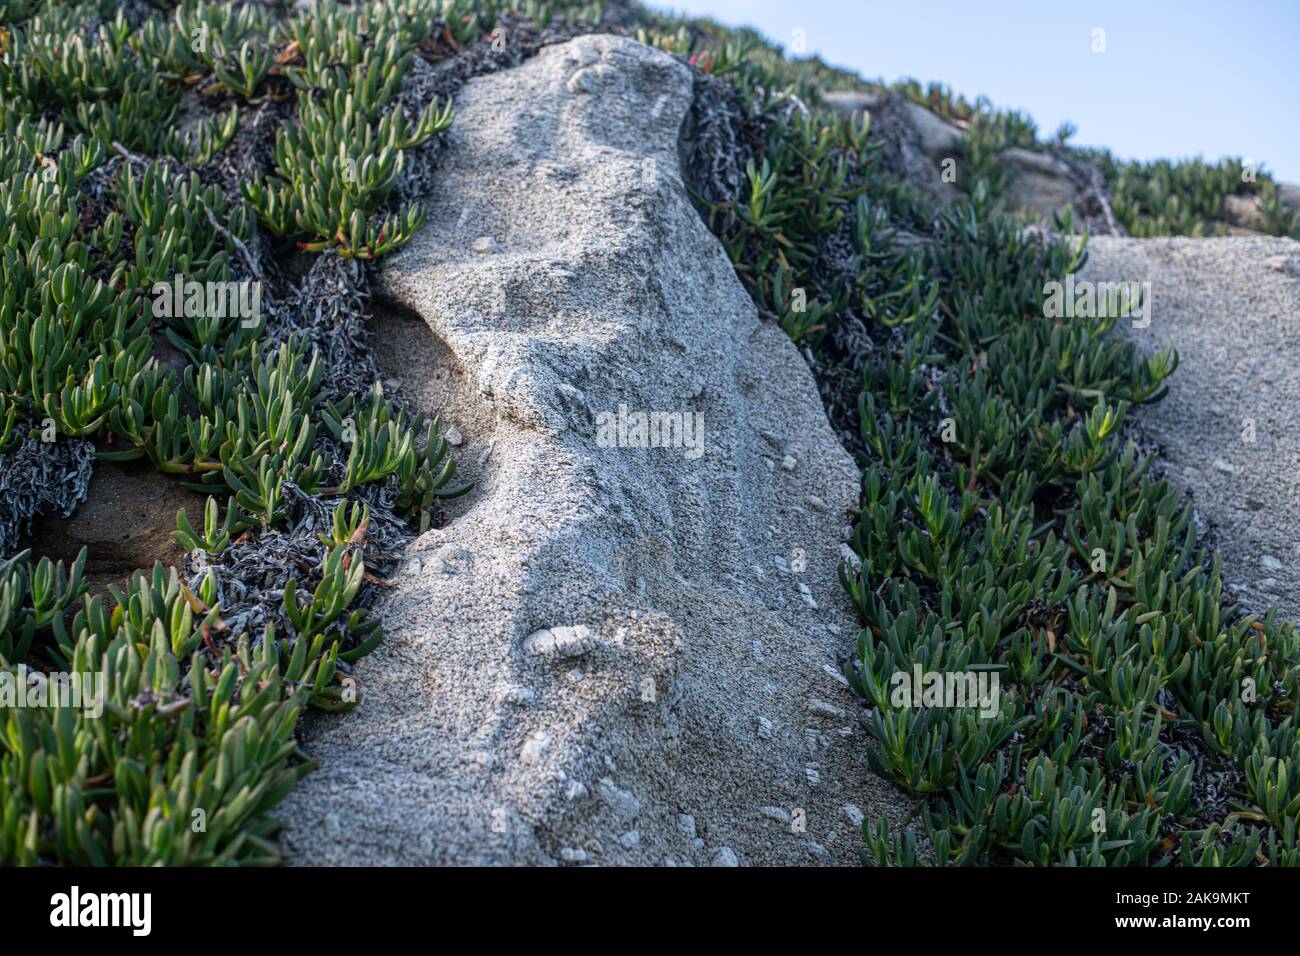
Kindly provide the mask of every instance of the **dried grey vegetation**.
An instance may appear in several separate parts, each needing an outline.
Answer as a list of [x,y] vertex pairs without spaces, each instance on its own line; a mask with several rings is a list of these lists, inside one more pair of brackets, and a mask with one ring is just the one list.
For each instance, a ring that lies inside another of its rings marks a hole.
[[28,438],[12,452],[0,455],[0,558],[19,551],[21,539],[29,532],[33,520],[40,515],[69,516],[85,497],[91,476],[94,453],[93,443],[79,439],[45,443],[38,438]]
[[740,197],[746,184],[745,171],[747,162],[753,158],[753,149],[745,134],[745,110],[739,93],[733,84],[692,67],[694,85],[692,104],[681,129],[679,148],[684,179],[689,189],[707,202],[715,203]]
[[[366,563],[369,569],[385,574],[413,537],[408,526],[392,514],[393,491],[387,486],[367,486],[345,498],[305,494],[292,483],[284,483],[288,520],[285,529],[265,529],[231,543],[215,562],[206,562],[201,555],[186,559],[189,586],[195,590],[210,567],[215,572],[223,620],[232,633],[262,634],[267,624],[274,623],[279,634],[294,632],[283,611],[284,588],[292,578],[300,592],[310,593],[320,582],[319,568],[330,550],[316,536],[330,533],[334,508],[346,501],[364,501],[370,510],[370,523],[367,529]],[[355,606],[367,608],[372,605],[379,589],[368,582],[362,589]],[[340,661],[339,666],[347,672],[350,666]]]
[[269,317],[265,339],[272,347],[288,341],[291,336],[307,338],[318,353],[325,370],[321,394],[328,401],[364,393],[378,380],[378,369],[368,343],[365,318],[369,289],[366,269],[359,261],[332,254],[322,254],[314,258],[306,275],[294,288],[292,295],[279,301],[292,303],[292,307],[276,309]]

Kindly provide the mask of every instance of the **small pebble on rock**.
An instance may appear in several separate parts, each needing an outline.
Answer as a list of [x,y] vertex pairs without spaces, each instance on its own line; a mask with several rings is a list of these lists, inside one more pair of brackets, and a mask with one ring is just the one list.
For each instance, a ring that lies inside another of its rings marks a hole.
[[500,703],[512,704],[518,706],[525,706],[533,702],[536,697],[535,692],[523,685],[506,685],[500,689],[497,696]]
[[810,698],[808,702],[808,709],[813,713],[818,715],[835,719],[840,719],[843,715],[843,711],[838,707],[828,702],[814,698]]
[[839,552],[841,559],[850,566],[855,573],[861,569],[861,558],[846,544],[841,543]]
[[640,801],[629,791],[619,788],[611,778],[606,777],[598,781],[598,792],[600,797],[613,812],[618,819],[623,822],[630,822],[638,817],[641,811]]
[[711,865],[715,867],[737,867],[740,865],[735,853],[728,847],[725,846],[714,849],[712,856]]
[[574,802],[585,799],[589,796],[589,791],[586,785],[580,781],[574,780],[570,780],[566,788],[565,795],[567,800]]
[[815,841],[809,841],[806,845],[811,855],[816,859],[823,862],[829,862],[832,858],[830,852],[821,844]]
[[538,730],[526,741],[521,750],[520,755],[521,761],[528,764],[535,764],[542,759],[552,739],[549,732],[542,730]]
[[549,659],[570,659],[583,656],[595,646],[589,629],[583,625],[550,628],[544,628],[534,632],[524,639],[523,650],[525,654]]
[[842,671],[829,664],[824,664],[822,670],[829,676],[838,683],[846,687],[850,686],[847,678]]

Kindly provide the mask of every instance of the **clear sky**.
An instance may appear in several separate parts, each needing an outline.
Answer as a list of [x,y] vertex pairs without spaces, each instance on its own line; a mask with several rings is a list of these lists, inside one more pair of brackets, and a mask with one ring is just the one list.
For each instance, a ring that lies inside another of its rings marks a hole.
[[[790,52],[795,29],[804,31],[807,53],[870,78],[936,80],[972,100],[982,93],[1000,107],[1024,110],[1036,121],[1041,137],[1049,137],[1065,119],[1077,125],[1074,144],[1108,146],[1118,157],[1136,159],[1238,156],[1261,163],[1279,179],[1300,183],[1300,0],[1126,0],[963,2],[922,0],[646,0],[654,8],[710,17],[730,26],[751,25]],[[1094,30],[1104,30],[1105,52],[1093,53]]]

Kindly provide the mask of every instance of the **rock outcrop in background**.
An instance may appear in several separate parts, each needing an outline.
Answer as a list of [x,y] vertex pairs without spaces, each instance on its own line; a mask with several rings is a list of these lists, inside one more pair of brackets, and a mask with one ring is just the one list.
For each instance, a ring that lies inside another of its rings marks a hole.
[[[969,199],[957,184],[942,176],[945,162],[955,161],[959,170],[969,126],[952,122],[898,93],[884,90],[878,92],[832,91],[823,94],[826,105],[845,117],[870,115],[871,135],[882,143],[885,166],[890,173],[943,205]],[[1086,225],[1091,235],[1121,236],[1126,234],[1114,217],[1101,171],[1079,156],[1062,149],[1031,150],[1011,145],[998,153],[998,162],[1007,172],[1005,203],[1009,209],[1027,212],[1050,223],[1054,214],[1070,208],[1076,224]],[[1228,231],[1233,235],[1262,236],[1263,219],[1260,196],[1227,196],[1223,216]],[[1300,215],[1300,186],[1279,182],[1278,195],[1283,207]]]
[[[885,163],[890,172],[940,203],[958,202],[966,198],[958,186],[941,175],[945,161],[961,162],[966,130],[896,93],[884,91],[877,93],[853,92],[827,92],[824,97],[826,104],[844,116],[871,115],[871,134],[883,142]],[[1009,146],[999,154],[999,162],[1007,168],[1007,205],[1050,219],[1056,213],[1071,207],[1104,232],[1114,228],[1102,218],[1100,179],[1082,164],[1046,153]]]
[[[416,542],[385,604],[386,642],[357,668],[363,704],[353,713],[313,721],[303,747],[323,763],[285,803],[287,853],[299,864],[585,862],[713,865],[857,862],[862,814],[899,816],[905,804],[866,767],[867,739],[836,655],[849,650],[856,620],[836,579],[838,545],[858,495],[858,470],[832,434],[807,365],[778,325],[762,322],[722,249],[701,221],[683,188],[677,154],[679,129],[692,100],[692,74],[675,59],[621,37],[587,36],[545,49],[518,68],[471,81],[463,89],[422,232],[379,276],[381,363],[418,405],[445,411],[477,490],[457,503],[454,521]],[[621,412],[673,415],[701,430],[673,447],[638,448],[602,427]]]

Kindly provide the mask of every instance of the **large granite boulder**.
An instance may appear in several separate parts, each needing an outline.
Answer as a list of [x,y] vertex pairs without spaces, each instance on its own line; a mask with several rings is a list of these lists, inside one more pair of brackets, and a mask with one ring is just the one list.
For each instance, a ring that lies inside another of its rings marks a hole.
[[899,816],[905,804],[866,768],[867,737],[839,666],[856,635],[855,619],[836,578],[842,536],[858,494],[858,471],[830,431],[807,365],[779,327],[761,320],[723,251],[691,205],[678,168],[678,134],[692,99],[692,73],[672,57],[626,39],[596,34],[547,48],[518,68],[472,80],[463,89],[420,235],[384,267],[378,281],[381,364],[419,404],[439,409],[464,440],[458,453],[479,483],[448,524],[416,541],[384,605],[386,642],[356,669],[363,703],[355,712],[311,721],[303,746],[323,763],[286,802],[288,856],[298,863],[502,864],[571,862],[713,865],[857,862],[861,813]]

